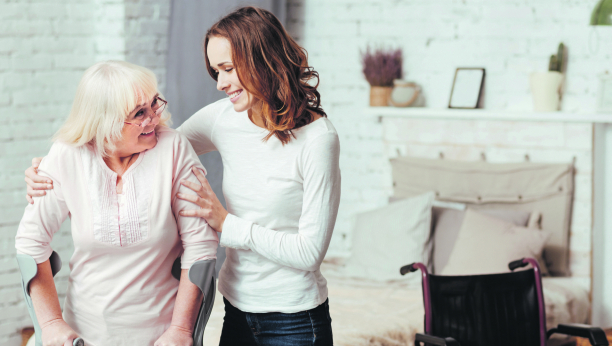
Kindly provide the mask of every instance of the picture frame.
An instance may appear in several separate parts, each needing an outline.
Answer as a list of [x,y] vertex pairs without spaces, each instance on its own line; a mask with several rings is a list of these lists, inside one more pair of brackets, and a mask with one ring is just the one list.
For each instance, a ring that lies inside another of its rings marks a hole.
[[483,88],[486,73],[485,68],[457,68],[455,72],[448,108],[469,109],[475,109],[480,107]]
[[612,74],[607,72],[602,74],[599,77],[598,101],[597,106],[597,111],[603,113],[612,113]]

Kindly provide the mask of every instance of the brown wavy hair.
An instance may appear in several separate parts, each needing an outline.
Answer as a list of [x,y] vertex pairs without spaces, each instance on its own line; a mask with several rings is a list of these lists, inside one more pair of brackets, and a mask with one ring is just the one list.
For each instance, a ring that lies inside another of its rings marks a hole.
[[[264,141],[275,135],[284,144],[288,143],[293,136],[292,130],[311,123],[317,114],[326,117],[321,105],[321,99],[317,88],[319,84],[319,74],[307,63],[307,51],[297,44],[286,31],[278,19],[269,11],[251,6],[240,8],[222,18],[207,31],[204,41],[204,53],[207,69],[212,78],[217,81],[217,74],[211,66],[207,54],[207,44],[212,37],[223,37],[229,41],[232,49],[232,60],[242,86],[257,99],[261,101],[261,108],[264,125],[269,132]],[[312,79],[316,79],[316,84],[311,83]],[[248,118],[253,121],[251,113]]]

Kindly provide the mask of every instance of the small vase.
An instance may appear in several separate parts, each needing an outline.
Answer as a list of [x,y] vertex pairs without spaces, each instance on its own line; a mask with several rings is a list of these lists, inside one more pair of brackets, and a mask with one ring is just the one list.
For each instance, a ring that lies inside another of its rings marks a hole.
[[371,86],[370,93],[370,106],[375,107],[388,106],[389,100],[393,87],[381,86]]
[[560,91],[563,80],[563,74],[556,71],[550,71],[542,73],[533,73],[530,78],[531,89],[534,103],[534,110],[537,112],[551,112],[559,110],[560,100]]
[[416,101],[419,96],[420,92],[420,88],[417,84],[398,79],[394,79],[394,87],[390,96],[389,101],[390,105],[397,107],[407,107],[411,105]]

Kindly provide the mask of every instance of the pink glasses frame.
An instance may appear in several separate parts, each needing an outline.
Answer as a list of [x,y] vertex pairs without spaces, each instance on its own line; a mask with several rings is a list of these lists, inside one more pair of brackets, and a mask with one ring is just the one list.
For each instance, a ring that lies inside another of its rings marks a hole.
[[158,108],[154,110],[151,108],[151,115],[140,124],[133,123],[129,122],[123,122],[126,124],[132,125],[144,128],[150,124],[154,116],[157,117],[161,116],[166,107],[168,102],[160,97],[156,95],[156,100],[161,102],[161,103]]

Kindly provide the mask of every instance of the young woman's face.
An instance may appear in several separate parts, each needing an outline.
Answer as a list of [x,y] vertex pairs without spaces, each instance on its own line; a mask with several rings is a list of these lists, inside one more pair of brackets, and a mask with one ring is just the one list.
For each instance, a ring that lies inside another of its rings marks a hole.
[[246,111],[252,108],[253,104],[255,103],[255,99],[252,94],[248,93],[241,84],[232,61],[232,54],[230,42],[225,37],[211,37],[208,43],[207,50],[208,59],[211,67],[217,72],[217,89],[226,93],[233,104],[235,111],[240,112]]
[[[127,156],[135,153],[139,153],[152,148],[157,144],[157,138],[155,134],[155,128],[159,122],[160,118],[156,114],[154,109],[158,108],[157,94],[152,99],[143,104],[136,107],[127,117],[122,132],[123,139],[117,145],[117,153],[121,156]],[[144,122],[145,126],[141,126]]]

